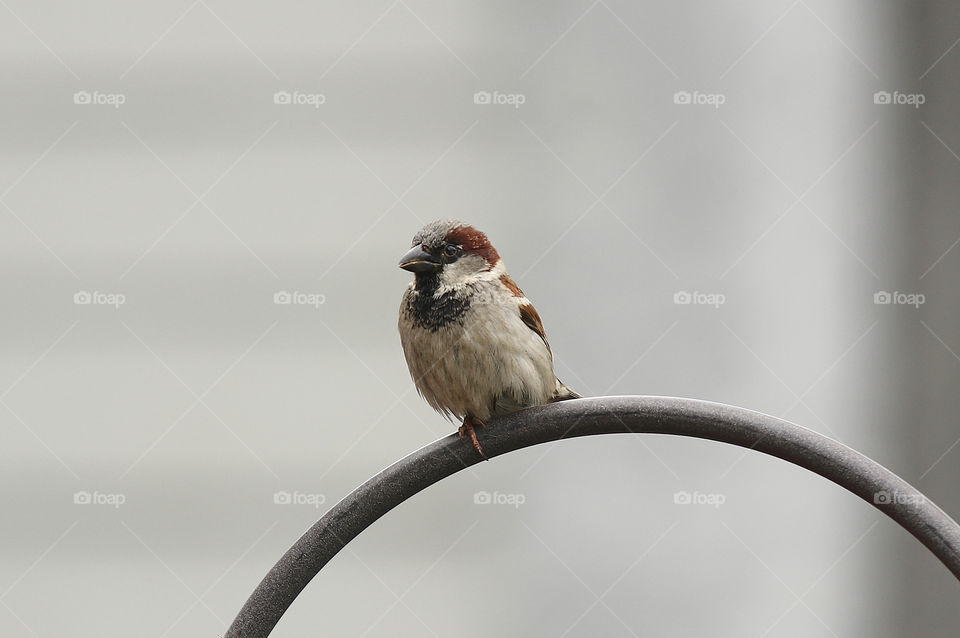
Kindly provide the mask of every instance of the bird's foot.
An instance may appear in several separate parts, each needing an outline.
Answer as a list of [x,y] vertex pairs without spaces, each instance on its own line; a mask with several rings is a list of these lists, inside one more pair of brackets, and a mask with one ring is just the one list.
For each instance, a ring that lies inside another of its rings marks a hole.
[[478,426],[483,427],[484,425],[481,421],[470,416],[466,416],[458,432],[461,439],[465,435],[469,436],[474,448],[484,460],[489,460],[484,453],[476,434],[474,426]]

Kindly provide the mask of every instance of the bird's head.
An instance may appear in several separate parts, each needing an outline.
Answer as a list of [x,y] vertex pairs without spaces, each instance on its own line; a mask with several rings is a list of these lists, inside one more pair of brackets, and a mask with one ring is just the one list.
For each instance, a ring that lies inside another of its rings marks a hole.
[[454,220],[441,220],[427,224],[413,237],[411,249],[400,259],[399,267],[414,273],[419,278],[437,278],[440,284],[451,287],[456,287],[467,283],[480,277],[494,269],[500,261],[500,257],[485,234],[468,224]]

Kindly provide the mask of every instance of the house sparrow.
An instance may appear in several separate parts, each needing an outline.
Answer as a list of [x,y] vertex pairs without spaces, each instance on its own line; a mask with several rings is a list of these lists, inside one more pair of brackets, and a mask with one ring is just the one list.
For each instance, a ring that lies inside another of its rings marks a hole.
[[463,419],[459,437],[468,435],[476,451],[486,460],[474,429],[489,418],[533,406],[580,397],[555,377],[552,355],[539,314],[508,274],[502,261],[484,233],[461,221],[446,220],[429,223],[414,236],[411,249],[400,259],[399,267],[415,273],[403,296],[399,316],[399,331],[406,361],[418,392],[435,409],[449,419]]

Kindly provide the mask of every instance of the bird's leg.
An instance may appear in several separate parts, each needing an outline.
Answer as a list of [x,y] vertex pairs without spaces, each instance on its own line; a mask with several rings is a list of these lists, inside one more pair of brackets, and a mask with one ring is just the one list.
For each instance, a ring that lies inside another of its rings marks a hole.
[[469,436],[474,448],[484,460],[488,460],[484,452],[483,451],[475,432],[474,425],[482,427],[485,425],[479,420],[467,414],[458,432],[461,439],[465,434]]

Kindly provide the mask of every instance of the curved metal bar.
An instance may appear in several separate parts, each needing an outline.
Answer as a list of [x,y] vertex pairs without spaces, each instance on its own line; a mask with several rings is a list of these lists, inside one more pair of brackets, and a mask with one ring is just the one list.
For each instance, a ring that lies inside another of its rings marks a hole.
[[[620,433],[650,433],[695,437],[733,444],[775,456],[815,472],[855,494],[895,520],[935,554],[956,577],[960,580],[960,525],[901,478],[874,461],[832,439],[783,420],[734,406],[681,398],[624,396],[579,399],[533,408],[498,418],[477,432],[486,454],[491,458],[532,445],[574,437]],[[229,628],[224,638],[260,638],[268,636],[285,611],[316,574],[351,540],[401,502],[440,480],[481,461],[469,441],[454,434],[438,440],[405,457],[364,483],[332,508],[291,547],[262,580]]]

